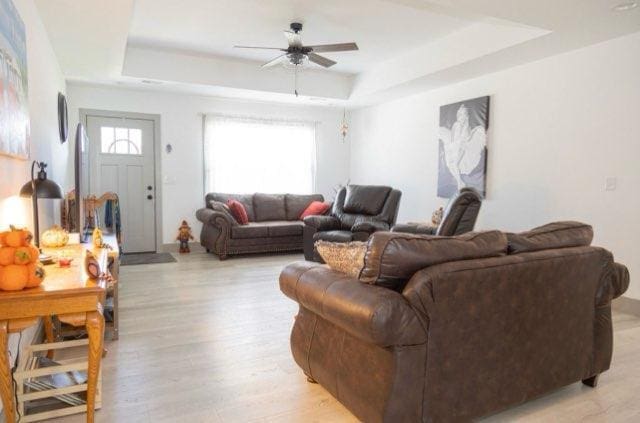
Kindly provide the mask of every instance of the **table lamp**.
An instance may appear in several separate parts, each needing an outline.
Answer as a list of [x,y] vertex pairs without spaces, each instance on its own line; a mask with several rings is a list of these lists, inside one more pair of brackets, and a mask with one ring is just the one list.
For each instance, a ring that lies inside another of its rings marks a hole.
[[[63,195],[61,187],[53,181],[48,179],[46,171],[47,164],[44,162],[33,161],[31,168],[31,180],[24,184],[20,191],[20,197],[31,197],[33,206],[33,215],[34,237],[35,244],[39,249],[39,229],[38,198],[51,199],[62,199]],[[37,166],[39,170],[36,178],[34,173]]]

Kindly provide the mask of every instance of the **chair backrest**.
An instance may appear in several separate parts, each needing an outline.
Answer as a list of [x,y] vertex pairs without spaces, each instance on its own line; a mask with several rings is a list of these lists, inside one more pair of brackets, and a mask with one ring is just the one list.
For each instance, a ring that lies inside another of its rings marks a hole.
[[480,209],[482,201],[480,194],[474,188],[462,188],[449,202],[443,214],[442,220],[436,232],[436,235],[443,236],[450,236],[459,235],[468,232],[473,231]]
[[370,216],[387,223],[391,226],[395,223],[397,217],[401,195],[401,191],[385,186],[361,185],[348,185],[340,190],[337,194],[333,205],[332,214],[341,221],[343,229],[350,229],[353,225],[359,216]]

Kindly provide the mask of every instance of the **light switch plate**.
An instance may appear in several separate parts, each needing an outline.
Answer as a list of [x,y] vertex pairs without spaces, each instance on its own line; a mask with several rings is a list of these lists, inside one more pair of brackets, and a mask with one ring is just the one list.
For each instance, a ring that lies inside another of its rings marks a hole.
[[615,177],[607,177],[606,179],[605,186],[605,190],[608,191],[612,191],[616,190],[617,186],[617,178]]

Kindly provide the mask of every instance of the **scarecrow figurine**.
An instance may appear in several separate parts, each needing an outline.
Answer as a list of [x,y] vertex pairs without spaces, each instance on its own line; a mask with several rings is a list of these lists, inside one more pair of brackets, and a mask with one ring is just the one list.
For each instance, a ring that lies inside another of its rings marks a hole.
[[190,253],[189,240],[195,240],[191,232],[191,229],[186,220],[183,220],[181,226],[179,227],[178,234],[176,240],[180,242],[179,253]]

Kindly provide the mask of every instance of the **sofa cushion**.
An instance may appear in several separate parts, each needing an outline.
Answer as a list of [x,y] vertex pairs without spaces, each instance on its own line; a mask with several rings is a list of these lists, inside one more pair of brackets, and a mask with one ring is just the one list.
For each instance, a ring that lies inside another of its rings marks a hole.
[[509,246],[509,253],[514,254],[549,249],[585,246],[591,245],[593,237],[593,230],[591,226],[584,223],[572,221],[561,221],[547,224],[533,229],[529,231],[516,234],[511,232],[507,234]]
[[286,220],[285,205],[285,196],[282,194],[269,194],[255,193],[253,199],[256,221],[258,222],[280,220]]
[[348,185],[346,188],[346,195],[343,210],[347,213],[375,215],[380,213],[392,188],[385,186],[355,185]]
[[299,221],[270,221],[265,223],[268,228],[269,237],[297,236],[295,235],[301,236],[303,231],[303,223]]
[[249,222],[248,216],[245,208],[243,204],[238,201],[233,199],[229,199],[227,203],[231,214],[234,218],[239,224],[244,225],[248,224]]
[[226,204],[230,198],[238,201],[244,205],[248,218],[250,222],[255,221],[255,216],[253,202],[253,194],[236,194],[214,193],[208,193],[205,197],[206,206],[210,206],[209,202],[212,200],[224,203]]
[[305,195],[289,194],[285,194],[285,204],[286,220],[297,220],[301,219],[301,215],[304,210],[314,201],[324,201],[324,197],[320,194]]
[[392,232],[377,232],[371,236],[365,258],[365,265],[361,273],[360,280],[364,282],[388,287],[394,289],[398,289],[419,270],[437,264],[454,261],[501,256],[507,254],[507,235],[499,231],[476,232],[472,232],[453,237],[443,237],[424,235],[407,234]]
[[234,226],[231,227],[231,238],[237,239],[258,238],[265,238],[269,237],[269,230],[268,225],[262,222],[252,222],[246,225]]

